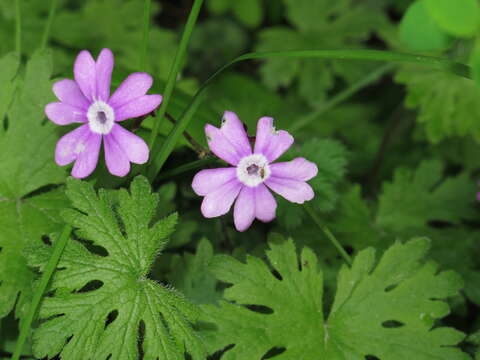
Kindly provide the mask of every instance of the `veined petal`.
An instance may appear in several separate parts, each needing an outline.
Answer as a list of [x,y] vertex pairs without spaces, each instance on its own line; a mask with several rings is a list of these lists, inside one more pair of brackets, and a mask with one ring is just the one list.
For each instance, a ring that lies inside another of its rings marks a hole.
[[206,218],[210,218],[220,216],[225,214],[228,212],[243,186],[240,182],[235,179],[227,183],[226,183],[216,190],[206,195],[202,203],[201,209],[202,213]]
[[115,139],[109,134],[104,136],[104,145],[105,159],[107,167],[110,173],[116,176],[123,177],[129,173],[130,169],[130,162],[125,152],[119,145]]
[[255,217],[264,222],[270,222],[275,218],[276,214],[277,203],[275,199],[271,193],[264,184],[260,184],[260,185],[254,188],[255,192]]
[[152,77],[146,73],[142,73],[138,72],[129,75],[120,85],[116,90],[108,101],[111,107],[120,107],[135,99],[145,95],[152,85],[153,81]]
[[255,189],[250,187],[244,186],[241,190],[235,203],[234,210],[234,220],[235,226],[238,231],[242,232],[246,230],[250,227],[252,223],[255,218]]
[[88,124],[86,124],[66,134],[57,142],[55,154],[55,160],[58,165],[63,166],[71,163],[77,158],[78,154],[86,149],[86,142],[91,132],[90,132]]
[[97,98],[105,102],[109,99],[110,91],[111,78],[114,65],[114,58],[113,54],[110,49],[104,48],[100,53],[97,59],[96,64],[96,92]]
[[235,113],[230,111],[225,111],[223,116],[222,123],[220,130],[236,150],[239,155],[243,157],[247,156],[252,154],[251,146],[246,132],[243,124]]
[[242,157],[242,154],[238,152],[234,145],[232,144],[221,130],[209,124],[205,125],[205,131],[207,139],[208,144],[210,149],[216,156],[230,164],[236,166],[239,162]]
[[318,172],[318,168],[316,164],[307,160],[304,158],[295,158],[294,160],[287,162],[276,163],[270,165],[271,175],[278,178],[284,178],[297,180],[302,181],[307,181],[311,179],[316,176]]
[[94,60],[89,51],[84,50],[80,52],[75,61],[74,68],[74,77],[76,82],[84,95],[87,99],[91,101],[96,98],[96,64]]
[[88,176],[95,170],[98,160],[102,138],[101,134],[96,134],[91,132],[85,142],[85,147],[82,151],[78,153],[74,166],[71,173],[73,177],[78,178],[84,178]]
[[123,151],[127,157],[129,161],[135,163],[139,164],[143,164],[147,162],[149,157],[149,150],[148,146],[144,140],[140,137],[125,129],[121,126],[115,123],[109,135],[114,138],[116,142]]
[[63,103],[82,109],[87,110],[90,104],[86,97],[83,94],[76,82],[67,78],[62,80],[58,81],[53,84],[53,91],[58,99]]
[[133,100],[118,108],[114,108],[115,112],[115,121],[122,121],[128,119],[134,118],[145,115],[151,112],[159,106],[162,101],[162,95],[143,95]]
[[228,168],[206,169],[197,173],[194,178],[192,184],[193,189],[197,195],[204,196],[216,190],[223,185],[232,180],[236,178],[236,169],[232,167]]
[[286,131],[282,130],[276,131],[273,125],[273,118],[269,117],[262,117],[258,122],[257,127],[256,140],[254,149],[254,153],[258,154],[262,154],[271,162],[272,162],[279,158],[282,154],[290,148],[294,141],[293,137]]
[[306,201],[312,200],[314,196],[313,190],[310,185],[305,182],[291,179],[279,178],[272,176],[264,182],[269,188],[289,201],[295,203],[303,204]]
[[49,103],[45,108],[45,113],[48,118],[53,122],[58,125],[67,125],[73,123],[77,123],[86,122],[87,120],[85,111],[79,108],[60,102]]

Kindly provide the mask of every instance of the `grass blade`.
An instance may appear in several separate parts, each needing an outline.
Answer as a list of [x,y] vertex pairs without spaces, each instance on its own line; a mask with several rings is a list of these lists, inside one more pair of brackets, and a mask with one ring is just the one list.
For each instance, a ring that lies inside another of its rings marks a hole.
[[18,54],[21,54],[22,48],[22,19],[21,4],[21,0],[15,0],[15,49]]
[[50,34],[51,26],[52,25],[56,10],[58,0],[51,0],[50,5],[49,13],[46,25],[42,36],[41,45],[40,49],[45,49],[48,43],[49,38]]
[[149,37],[151,10],[151,0],[144,0],[143,19],[143,27],[142,42],[140,54],[140,65],[139,67],[141,71],[147,71],[147,55],[148,49]]
[[163,96],[163,101],[157,113],[153,126],[149,142],[150,149],[153,149],[159,129],[159,123],[165,114],[171,98],[178,75],[184,62],[186,51],[202,5],[204,0],[195,0],[191,10],[180,41],[179,47],[176,53],[168,78],[165,90]]
[[63,230],[61,235],[54,245],[52,254],[35,291],[27,314],[25,318],[21,323],[20,333],[11,360],[19,360],[26,340],[30,332],[31,326],[34,320],[44,293],[57,266],[57,265],[69,238],[72,230],[71,226],[66,225]]

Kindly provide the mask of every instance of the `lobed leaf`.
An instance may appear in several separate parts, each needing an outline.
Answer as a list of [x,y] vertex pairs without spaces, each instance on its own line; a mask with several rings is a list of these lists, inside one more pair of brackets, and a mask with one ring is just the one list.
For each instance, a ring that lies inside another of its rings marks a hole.
[[267,256],[271,267],[258,258],[249,256],[244,264],[230,257],[218,256],[212,265],[212,270],[219,280],[232,284],[225,292],[225,299],[219,307],[213,305],[203,306],[205,321],[213,323],[213,327],[205,326],[203,331],[211,350],[219,350],[231,345],[221,359],[259,359],[272,349],[280,350],[274,359],[363,359],[370,356],[383,360],[425,359],[466,360],[470,357],[455,346],[465,337],[462,333],[448,327],[434,327],[435,319],[440,319],[449,313],[449,305],[441,300],[457,294],[462,285],[459,277],[453,272],[439,272],[435,263],[423,261],[430,245],[428,240],[419,238],[403,244],[397,243],[387,250],[377,263],[374,249],[370,248],[359,253],[350,269],[344,266],[338,274],[336,297],[328,315],[324,315],[323,294],[323,277],[317,263],[317,257],[310,249],[304,248],[298,257],[292,240],[279,244],[270,244]]
[[[97,194],[88,183],[70,179],[67,185],[67,193],[75,209],[65,211],[64,219],[76,229],[76,234],[81,240],[70,240],[61,259],[51,284],[53,295],[44,299],[39,315],[42,322],[34,334],[33,350],[37,357],[52,357],[59,353],[62,359],[96,359],[138,359],[141,351],[144,359],[181,359],[187,352],[195,359],[204,359],[203,344],[190,325],[195,320],[197,311],[195,307],[174,290],[159,284],[147,277],[153,260],[166,245],[168,236],[173,232],[177,219],[176,213],[152,224],[158,202],[158,196],[152,193],[146,178],[138,177],[131,183],[130,192],[124,189],[113,192],[101,190]],[[48,261],[50,249],[45,246],[31,253],[30,264],[42,267]]]

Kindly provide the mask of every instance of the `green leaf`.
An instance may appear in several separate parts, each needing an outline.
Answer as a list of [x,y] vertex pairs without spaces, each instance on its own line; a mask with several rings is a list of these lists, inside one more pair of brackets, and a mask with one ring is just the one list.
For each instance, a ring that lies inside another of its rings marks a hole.
[[212,274],[211,275],[208,269],[213,257],[213,248],[210,242],[203,238],[198,244],[197,249],[195,254],[186,253],[182,256],[176,254],[172,259],[171,272],[168,277],[173,286],[182,292],[188,299],[197,304],[210,304],[215,303],[220,299],[221,295],[216,289],[216,280]]
[[0,134],[4,132],[4,118],[6,113],[13,98],[14,93],[15,89],[15,84],[14,79],[17,73],[20,63],[20,57],[15,53],[10,53],[0,58],[0,83],[2,87],[0,94]]
[[478,28],[480,17],[480,9],[477,0],[457,0],[453,1],[449,0],[423,0],[428,11],[431,16],[443,29],[456,36],[463,37],[473,36],[476,32]]
[[264,12],[262,2],[264,0],[244,0],[240,1],[218,0],[207,0],[207,6],[209,10],[216,15],[221,15],[225,13],[230,10],[234,12],[232,13],[245,25],[253,28],[259,26],[264,16]]
[[260,259],[249,256],[245,264],[227,256],[217,256],[212,265],[212,270],[219,280],[232,284],[225,292],[225,298],[231,302],[222,301],[220,308],[212,305],[203,307],[205,321],[213,322],[215,326],[203,330],[212,351],[234,344],[221,359],[260,359],[272,348],[286,349],[276,358],[281,359],[363,359],[370,356],[385,360],[419,359],[468,360],[469,356],[454,346],[464,339],[463,334],[451,328],[435,326],[435,321],[449,314],[449,304],[440,300],[457,294],[462,285],[459,277],[453,272],[439,272],[435,263],[423,261],[430,243],[425,239],[415,239],[405,244],[397,243],[387,250],[377,263],[374,250],[370,248],[358,253],[350,270],[344,266],[338,275],[336,296],[328,316],[324,315],[323,304],[323,276],[318,267],[316,255],[309,248],[304,248],[298,258],[292,241],[270,245],[267,255],[270,264],[278,275],[274,275],[268,265]]
[[[347,150],[341,143],[335,140],[325,139],[310,139],[301,146],[293,148],[281,159],[286,161],[291,160],[297,157],[303,157],[317,164],[318,168],[318,175],[308,182],[312,187],[315,193],[315,197],[311,202],[315,209],[322,212],[326,212],[334,210],[339,196],[338,191],[338,185],[343,180],[346,173],[347,159]],[[279,220],[288,228],[295,228],[302,224],[302,221],[305,216],[303,209],[297,205],[281,200],[279,203],[278,214]]]
[[225,13],[230,8],[230,4],[228,0],[208,0],[206,3],[208,10],[212,12],[213,14],[217,15],[221,15]]
[[264,15],[263,11],[262,0],[244,0],[242,1],[237,1],[233,2],[233,9],[234,13],[239,20],[249,27],[254,28],[260,25],[263,19]]
[[[0,229],[0,318],[10,313],[19,295],[17,316],[21,316],[22,308],[32,292],[31,285],[35,275],[27,266],[23,251],[26,246],[33,243],[41,243],[42,236],[59,229],[61,222],[58,216],[58,211],[66,206],[68,202],[62,192],[57,190],[47,192],[43,190],[52,185],[62,183],[65,177],[64,170],[55,165],[53,157],[55,142],[57,138],[54,125],[48,124],[42,125],[44,117],[43,110],[51,95],[50,81],[51,69],[51,55],[45,52],[35,54],[28,63],[23,80],[18,80],[19,86],[7,111],[8,126],[6,131],[0,131]],[[11,82],[0,83],[0,97],[11,89]],[[17,66],[10,54],[6,56],[10,63],[10,73]],[[13,77],[12,72],[9,77]]]
[[476,214],[473,209],[473,204],[476,187],[467,174],[462,174],[447,179],[442,182],[444,170],[444,166],[439,160],[423,161],[416,171],[401,168],[396,171],[392,183],[384,183],[382,195],[379,200],[379,207],[376,222],[378,226],[394,231],[400,231],[411,228],[425,227],[429,221],[442,221],[457,225],[463,219],[475,218]]
[[424,124],[427,137],[430,142],[437,143],[446,138],[456,136],[472,136],[480,143],[480,101],[480,89],[474,81],[454,76],[448,73],[411,66],[407,66],[400,69],[394,80],[407,86],[407,96],[405,100],[406,107],[413,109],[420,109],[417,118],[418,123]]
[[418,1],[413,3],[412,3],[402,19],[399,30],[400,30],[400,37],[403,43],[412,51],[429,51],[446,49],[451,43],[451,39],[436,23],[430,16],[426,9],[425,2],[423,1]]
[[[84,240],[69,240],[51,284],[53,296],[45,298],[39,313],[42,323],[34,334],[34,352],[38,358],[52,357],[59,353],[63,359],[73,360],[78,359],[138,359],[140,350],[144,359],[183,359],[186,351],[195,359],[204,359],[203,346],[191,327],[191,323],[196,317],[196,308],[175,291],[161,285],[147,277],[152,263],[159,251],[164,248],[177,220],[176,213],[152,224],[152,218],[158,205],[158,196],[152,193],[146,178],[138,177],[132,183],[129,193],[125,188],[114,192],[99,190],[98,195],[88,183],[70,179],[67,185],[67,193],[75,208],[65,212],[64,219],[75,228],[77,237]],[[49,258],[50,248],[44,246],[31,253],[30,261],[32,265],[43,267]]]
[[[351,0],[330,1],[326,0],[284,0],[286,7],[286,17],[288,21],[294,28],[283,26],[276,26],[262,30],[259,34],[259,40],[256,51],[276,51],[281,50],[358,48],[362,41],[366,40],[377,26],[385,21],[383,15],[378,9],[367,4],[360,4]],[[298,90],[301,96],[311,104],[317,106],[325,101],[327,91],[333,88],[336,76],[350,83],[364,76],[365,72],[371,65],[367,64],[338,61],[323,61],[308,59],[280,59],[276,58],[267,60],[260,70],[264,83],[272,88],[285,87],[292,88],[298,79]]]

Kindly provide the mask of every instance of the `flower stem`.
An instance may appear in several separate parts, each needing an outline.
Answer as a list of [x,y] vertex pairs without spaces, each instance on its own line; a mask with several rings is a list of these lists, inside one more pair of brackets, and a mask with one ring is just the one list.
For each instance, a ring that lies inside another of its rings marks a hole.
[[16,27],[15,48],[16,52],[21,55],[22,47],[22,32],[21,34],[22,28],[22,23],[21,4],[21,0],[15,0],[16,16],[16,23],[15,21]]
[[[186,131],[184,131],[183,134],[185,138],[190,144],[197,153],[198,154],[200,158],[203,158],[211,153],[209,150],[205,148],[198,142]],[[177,122],[173,117],[173,116],[166,112],[165,117],[174,125],[178,124],[177,123]]]
[[219,160],[214,157],[206,157],[206,158],[198,160],[188,163],[167,171],[163,172],[157,178],[157,180],[164,180],[184,173],[193,170],[205,167],[206,166]]
[[54,244],[52,254],[41,277],[37,287],[35,290],[28,312],[21,325],[19,337],[16,344],[14,353],[11,360],[19,360],[26,340],[30,332],[31,326],[35,318],[36,314],[44,293],[57,266],[71,233],[72,229],[70,225],[66,225],[63,230],[58,240]]
[[395,68],[395,64],[389,63],[381,66],[343,91],[333,97],[327,102],[311,113],[294,122],[288,130],[293,133],[308,125],[310,123],[326,112],[348,99],[359,91],[381,78],[381,77]]
[[41,47],[40,47],[43,51],[47,46],[50,34],[51,26],[52,25],[56,10],[58,0],[51,0],[50,5],[49,13],[47,21],[42,38],[41,43]]
[[351,258],[342,246],[329,229],[320,219],[313,208],[308,203],[304,203],[304,208],[307,213],[312,219],[320,229],[331,242],[335,247],[348,265],[351,266],[352,262]]
[[147,55],[149,39],[150,22],[151,14],[151,0],[144,0],[143,19],[143,31],[141,47],[140,56],[140,71],[147,71]]
[[157,113],[153,126],[149,141],[150,149],[153,149],[159,129],[159,124],[166,112],[175,86],[176,81],[184,63],[187,48],[200,11],[204,0],[195,0],[191,10],[180,41],[167,81],[163,96],[163,101]]

